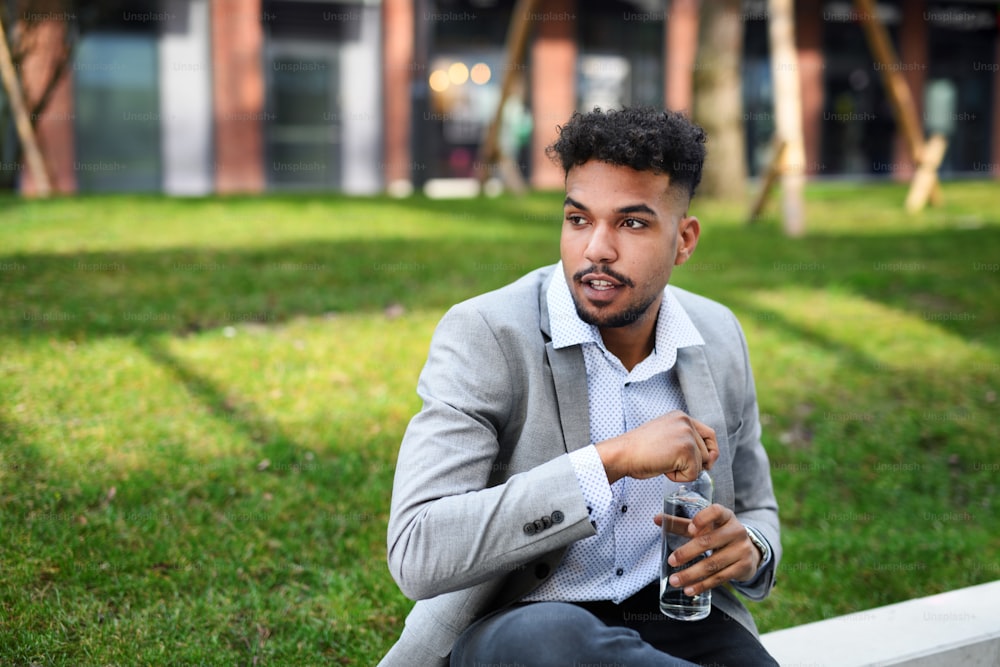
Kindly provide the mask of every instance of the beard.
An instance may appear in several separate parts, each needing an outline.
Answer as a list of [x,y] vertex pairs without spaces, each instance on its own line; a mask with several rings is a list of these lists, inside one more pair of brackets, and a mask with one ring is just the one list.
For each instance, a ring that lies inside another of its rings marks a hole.
[[649,317],[654,317],[659,313],[650,313],[650,308],[656,300],[657,294],[643,302],[628,305],[624,311],[606,313],[599,310],[589,311],[585,309],[573,294],[573,300],[576,311],[581,320],[588,324],[602,328],[621,328],[633,325]]
[[[575,292],[571,289],[571,294],[576,311],[581,320],[588,324],[602,328],[620,328],[633,325],[650,316],[649,310],[659,295],[654,294],[644,301],[628,304],[624,311],[606,313],[599,309],[587,311]],[[609,276],[623,285],[631,289],[635,289],[635,283],[629,278],[607,267],[598,268],[595,264],[585,269],[578,271],[573,277],[573,282],[577,283],[586,275],[590,273],[599,273]],[[652,313],[653,317],[659,313]]]

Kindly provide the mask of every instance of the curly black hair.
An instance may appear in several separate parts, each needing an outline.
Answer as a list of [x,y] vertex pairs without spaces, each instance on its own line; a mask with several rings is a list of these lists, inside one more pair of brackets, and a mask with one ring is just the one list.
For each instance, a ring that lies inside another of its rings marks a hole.
[[649,107],[635,107],[604,111],[597,107],[587,114],[576,112],[565,125],[559,126],[559,138],[545,150],[551,159],[560,163],[566,174],[573,167],[593,159],[642,171],[651,171],[668,175],[672,186],[686,186],[689,198],[693,197],[695,190],[701,179],[702,168],[706,153],[706,135],[703,129],[693,123],[681,113]]

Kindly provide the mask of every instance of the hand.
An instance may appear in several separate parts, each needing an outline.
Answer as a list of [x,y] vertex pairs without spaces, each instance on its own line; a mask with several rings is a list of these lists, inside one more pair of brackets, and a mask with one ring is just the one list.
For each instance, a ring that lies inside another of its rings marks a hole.
[[675,550],[668,559],[671,566],[683,565],[708,550],[712,550],[712,555],[678,573],[671,575],[670,584],[677,587],[683,587],[686,595],[693,596],[731,581],[744,582],[754,578],[761,563],[761,553],[750,540],[744,526],[730,509],[718,504],[712,504],[699,512],[690,520],[661,514],[654,517],[654,522],[661,526],[665,517],[668,521],[667,529],[673,533],[690,537],[690,542]]
[[719,451],[714,429],[676,409],[618,437],[598,443],[596,447],[603,462],[610,484],[625,476],[641,479],[651,478],[663,474],[674,481],[693,481],[703,468],[710,469],[719,457]]

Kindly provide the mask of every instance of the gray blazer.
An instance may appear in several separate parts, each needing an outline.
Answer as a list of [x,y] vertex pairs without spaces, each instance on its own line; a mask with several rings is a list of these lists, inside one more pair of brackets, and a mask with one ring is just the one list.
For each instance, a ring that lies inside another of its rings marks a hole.
[[[579,346],[554,350],[550,336],[546,292],[554,266],[536,270],[510,285],[452,307],[437,326],[417,388],[424,406],[408,425],[398,456],[388,528],[388,566],[403,594],[418,601],[407,618],[401,637],[379,664],[387,667],[444,666],[458,636],[476,619],[523,596],[552,574],[569,544],[595,534],[575,473],[566,453],[591,444],[585,362]],[[676,370],[690,414],[715,429],[721,455],[712,471],[717,502],[734,509],[740,521],[759,530],[773,547],[773,561],[746,596],[759,600],[769,594],[781,552],[778,518],[766,454],[761,444],[756,395],[745,339],[733,313],[715,302],[670,286],[707,344],[679,349]],[[753,618],[730,589],[716,588],[713,603],[756,634]]]

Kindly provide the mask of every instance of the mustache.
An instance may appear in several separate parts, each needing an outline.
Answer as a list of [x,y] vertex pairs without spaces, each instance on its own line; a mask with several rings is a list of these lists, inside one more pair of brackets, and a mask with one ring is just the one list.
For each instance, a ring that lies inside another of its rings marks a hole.
[[594,273],[606,275],[623,284],[629,287],[635,287],[634,281],[606,266],[599,267],[596,265],[592,265],[575,273],[573,277],[576,282],[580,281],[586,274]]

